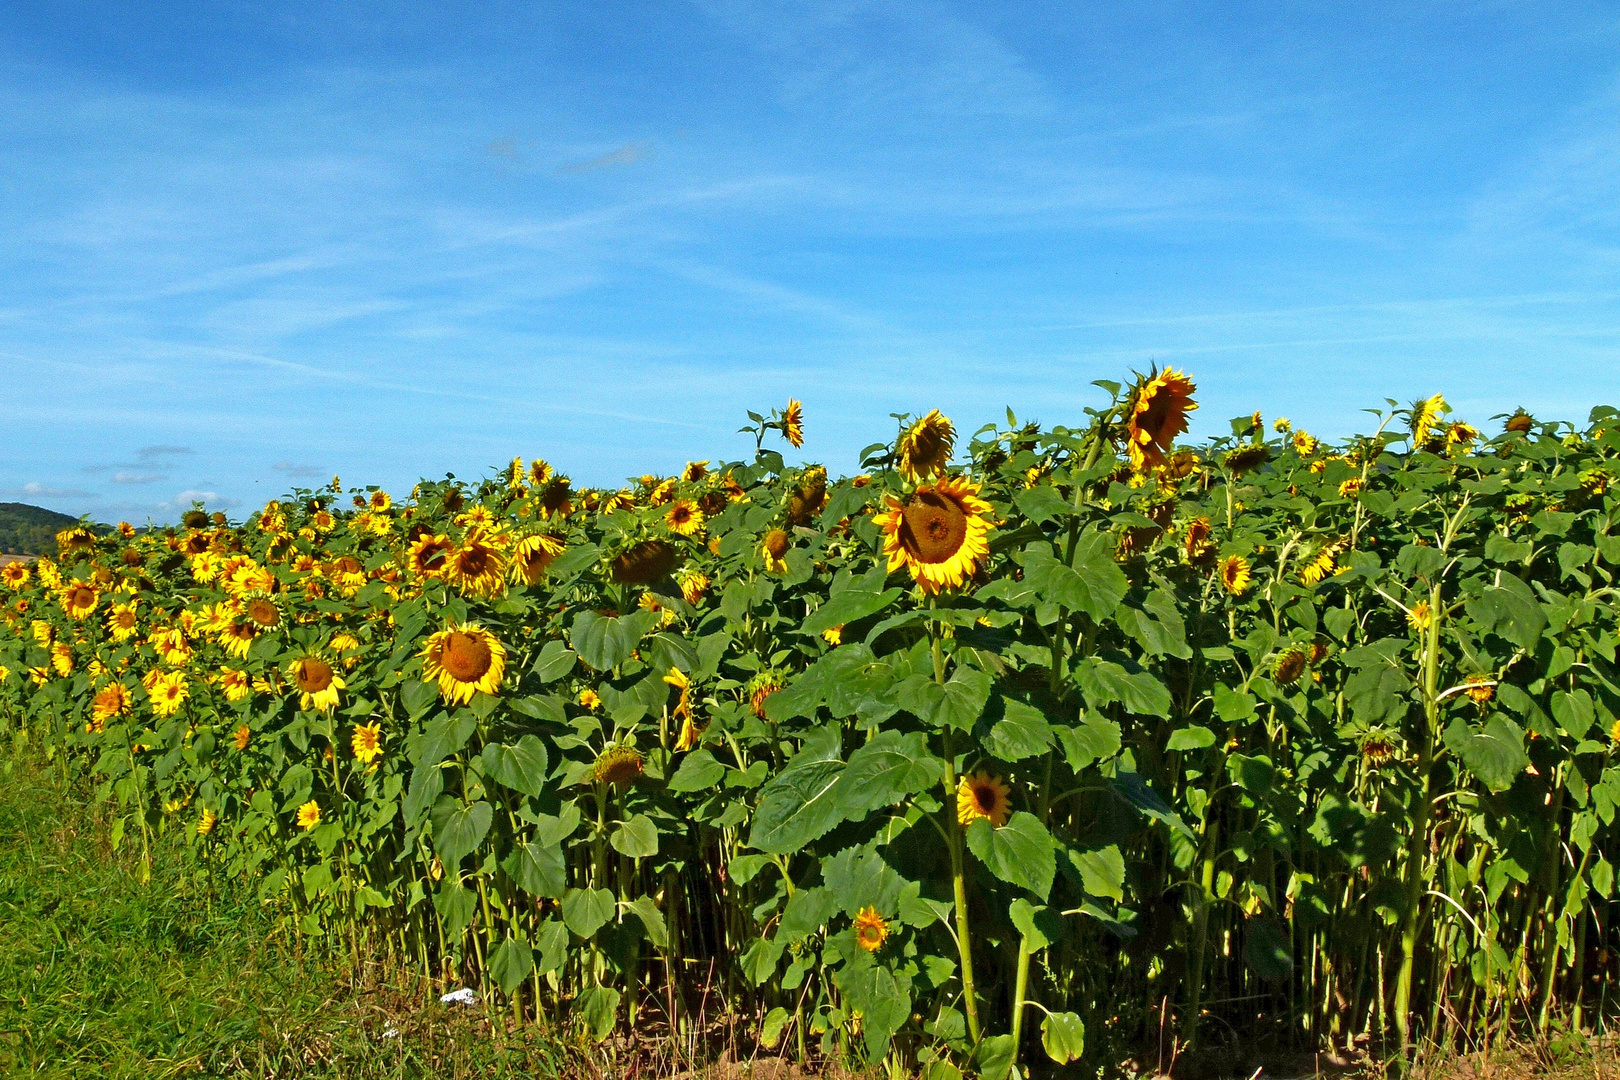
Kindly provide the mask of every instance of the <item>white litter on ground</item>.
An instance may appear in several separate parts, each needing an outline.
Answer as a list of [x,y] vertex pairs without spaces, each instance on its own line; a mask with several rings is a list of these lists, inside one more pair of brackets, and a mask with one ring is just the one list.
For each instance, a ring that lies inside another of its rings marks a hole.
[[390,1040],[399,1037],[399,1031],[395,1026],[390,1026],[382,1032],[381,1037],[384,1040]]
[[445,994],[440,997],[441,1004],[462,1004],[469,1005],[476,1004],[478,1000],[476,993],[470,988],[461,988]]

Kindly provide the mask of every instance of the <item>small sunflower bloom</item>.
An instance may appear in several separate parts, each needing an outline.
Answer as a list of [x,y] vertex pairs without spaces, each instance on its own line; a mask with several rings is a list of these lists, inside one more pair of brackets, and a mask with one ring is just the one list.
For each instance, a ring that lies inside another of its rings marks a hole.
[[314,828],[321,822],[322,816],[319,804],[312,799],[299,807],[296,817],[296,824],[307,831]]
[[875,907],[867,906],[858,913],[854,921],[857,943],[860,948],[868,952],[875,952],[883,946],[890,934],[889,923],[880,916]]
[[983,771],[977,771],[963,777],[959,782],[957,796],[957,814],[959,823],[965,827],[980,819],[988,820],[996,828],[1005,825],[1011,814],[1010,789],[1001,778]]

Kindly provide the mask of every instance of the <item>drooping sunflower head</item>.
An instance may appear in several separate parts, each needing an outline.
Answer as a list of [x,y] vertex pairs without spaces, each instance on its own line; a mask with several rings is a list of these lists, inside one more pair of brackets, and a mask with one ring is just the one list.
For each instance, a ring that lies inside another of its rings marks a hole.
[[952,422],[936,408],[901,431],[895,447],[899,472],[909,483],[919,483],[945,472],[954,451],[955,430]]
[[109,719],[124,715],[129,711],[131,698],[128,691],[123,685],[114,682],[99,690],[92,701],[92,712],[95,719],[102,723]]
[[1293,647],[1285,650],[1276,658],[1273,668],[1273,675],[1278,684],[1289,685],[1297,682],[1306,669],[1307,661],[1307,653],[1303,648]]
[[652,539],[637,543],[616,557],[611,564],[611,576],[614,583],[647,585],[658,581],[675,571],[678,561],[678,553],[675,546],[664,540]]
[[288,674],[293,687],[299,692],[301,709],[316,709],[329,712],[338,704],[339,692],[346,685],[328,660],[313,654],[306,654],[295,659],[288,669]]
[[1212,530],[1210,519],[1206,517],[1200,517],[1188,522],[1183,542],[1184,553],[1189,562],[1196,563],[1206,560],[1213,549],[1211,540]]
[[1258,468],[1270,458],[1270,447],[1263,443],[1245,443],[1227,452],[1222,458],[1222,463],[1235,477],[1239,477]]
[[364,725],[355,724],[351,737],[351,749],[356,759],[369,766],[382,752],[382,738],[379,721]]
[[198,836],[206,837],[212,833],[218,821],[217,814],[208,808],[204,808],[196,826]]
[[1361,741],[1361,753],[1364,760],[1370,767],[1377,768],[1387,763],[1395,756],[1396,748],[1394,738],[1390,733],[1380,730],[1374,730],[1366,734]]
[[1322,543],[1305,557],[1299,579],[1308,586],[1314,586],[1338,571],[1337,556],[1345,547],[1344,541],[1335,540]]
[[890,497],[888,510],[875,516],[874,520],[883,532],[883,548],[891,572],[905,566],[923,590],[931,594],[963,585],[974,573],[982,560],[988,559],[991,505],[978,496],[979,486],[965,480],[945,478],[931,485],[919,486],[904,503]]
[[1432,621],[1432,614],[1428,600],[1421,600],[1412,606],[1408,613],[1408,621],[1411,627],[1420,633],[1427,631]]
[[749,694],[751,711],[760,719],[766,719],[766,705],[769,698],[783,688],[783,677],[777,670],[767,670],[754,676],[746,686],[745,691]]
[[789,499],[787,509],[789,520],[796,525],[808,525],[827,503],[827,476],[825,468],[816,465],[805,472]]
[[99,601],[99,592],[86,582],[76,581],[69,584],[62,594],[60,601],[64,612],[70,617],[76,620],[82,620],[94,612]]
[[1221,585],[1227,593],[1233,595],[1241,595],[1248,590],[1252,581],[1252,571],[1249,561],[1243,556],[1234,554],[1227,557],[1220,564]]
[[1011,814],[1010,789],[1000,777],[981,770],[962,777],[958,786],[957,799],[957,812],[959,823],[965,826],[981,819],[989,821],[996,829],[1005,825]]
[[448,568],[450,556],[456,547],[446,534],[424,534],[416,539],[411,548],[408,557],[410,569],[419,581],[443,575]]
[[670,503],[664,518],[666,525],[674,532],[683,536],[693,536],[703,529],[705,518],[703,513],[691,499],[677,498]]
[[1161,372],[1139,377],[1126,402],[1126,427],[1127,451],[1133,470],[1144,471],[1161,466],[1176,437],[1187,430],[1187,414],[1198,407],[1192,396],[1197,390],[1189,375],[1168,368]]
[[1448,452],[1459,453],[1470,448],[1480,435],[1480,431],[1464,421],[1457,421],[1448,425],[1445,430],[1445,445]]
[[803,410],[802,403],[797,399],[790,399],[786,407],[781,414],[781,427],[783,436],[795,450],[803,446]]
[[592,777],[596,782],[620,785],[632,783],[643,774],[643,756],[631,746],[615,745],[609,747],[599,755],[592,769]]
[[251,742],[252,736],[252,730],[245,722],[237,728],[232,737],[233,744],[238,751],[245,750]]
[[767,570],[774,573],[784,573],[787,569],[785,556],[791,546],[791,536],[784,530],[777,527],[767,531],[761,542],[761,554]]
[[520,539],[512,550],[509,571],[512,580],[527,585],[535,584],[544,578],[554,560],[565,549],[562,539],[543,533],[534,533]]
[[538,502],[541,513],[544,518],[564,517],[571,513],[573,508],[571,482],[568,477],[559,475],[552,478],[539,495]]
[[1338,494],[1340,498],[1351,499],[1359,495],[1364,486],[1364,481],[1359,477],[1352,477],[1342,481],[1338,488]]
[[1527,434],[1533,429],[1535,422],[1533,416],[1520,407],[1504,422],[1504,431],[1517,434]]
[[424,679],[437,681],[443,699],[449,703],[469,704],[477,692],[493,694],[498,691],[504,675],[506,652],[500,641],[490,632],[475,624],[468,623],[451,626],[430,636],[421,654]]
[[1467,688],[1466,692],[1469,698],[1479,705],[1485,705],[1491,701],[1495,692],[1496,681],[1492,676],[1485,674],[1475,674],[1467,677],[1464,681]]
[[887,921],[882,918],[874,907],[868,905],[858,913],[854,921],[857,945],[866,952],[874,952],[880,949],[886,941],[890,931]]
[[1411,437],[1411,445],[1415,448],[1421,447],[1428,443],[1434,434],[1441,417],[1449,409],[1442,395],[1436,394],[1431,397],[1415,401],[1410,405],[1408,418]]
[[444,575],[447,580],[465,594],[493,597],[505,589],[505,558],[490,536],[475,527],[468,532],[462,541],[447,558]]
[[708,576],[697,570],[687,570],[682,573],[677,581],[683,597],[687,603],[694,606],[700,603],[710,588],[711,582]]
[[93,550],[96,542],[95,533],[85,526],[73,526],[57,533],[56,538],[59,550],[63,556],[73,555]]

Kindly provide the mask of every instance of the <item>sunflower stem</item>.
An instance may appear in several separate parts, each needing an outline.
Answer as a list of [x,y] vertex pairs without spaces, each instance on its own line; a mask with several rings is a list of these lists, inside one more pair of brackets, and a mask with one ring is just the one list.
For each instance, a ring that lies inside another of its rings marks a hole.
[[[952,812],[957,785],[950,732],[947,728],[942,731],[942,746],[945,769],[944,781],[946,794],[944,812],[947,818],[948,850],[950,856],[959,953],[965,1010],[970,1037],[975,1044],[981,1039],[972,962],[972,943],[965,882],[964,833],[958,815]],[[945,661],[937,623],[930,619],[929,626],[934,673],[937,684],[944,685]],[[930,597],[929,606],[933,608],[934,600]]]

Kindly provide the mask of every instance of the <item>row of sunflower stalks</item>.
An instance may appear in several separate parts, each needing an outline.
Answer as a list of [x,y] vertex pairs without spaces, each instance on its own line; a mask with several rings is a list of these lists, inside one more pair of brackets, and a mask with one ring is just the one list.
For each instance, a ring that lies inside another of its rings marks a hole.
[[1179,446],[1196,391],[1188,375],[1167,370],[1109,384],[1079,425],[990,425],[966,441],[935,411],[861,453],[859,475],[834,481],[820,465],[789,466],[766,440],[803,443],[800,405],[752,418],[755,456],[606,490],[578,490],[545,463],[519,461],[480,483],[422,482],[402,504],[375,488],[298,490],[238,524],[193,510],[178,528],[68,529],[57,558],[1,567],[0,711],[12,737],[86,771],[116,807],[120,843],[181,829],[211,866],[253,879],[290,929],[411,964],[438,987],[471,979],[515,1016],[575,1024],[599,1040],[628,1029],[700,1053],[717,1000],[762,1048],[876,1061],[931,1077],[1038,1075],[1226,1039],[1262,1037],[1315,1049],[1481,1044],[1554,1021],[1590,1024],[1613,1010],[1615,809],[1620,793],[1615,567],[1620,566],[1616,412],[1596,408],[1584,428],[1512,414],[1489,440],[1436,397],[1378,413],[1378,431],[1336,446],[1254,413],[1200,447]]

